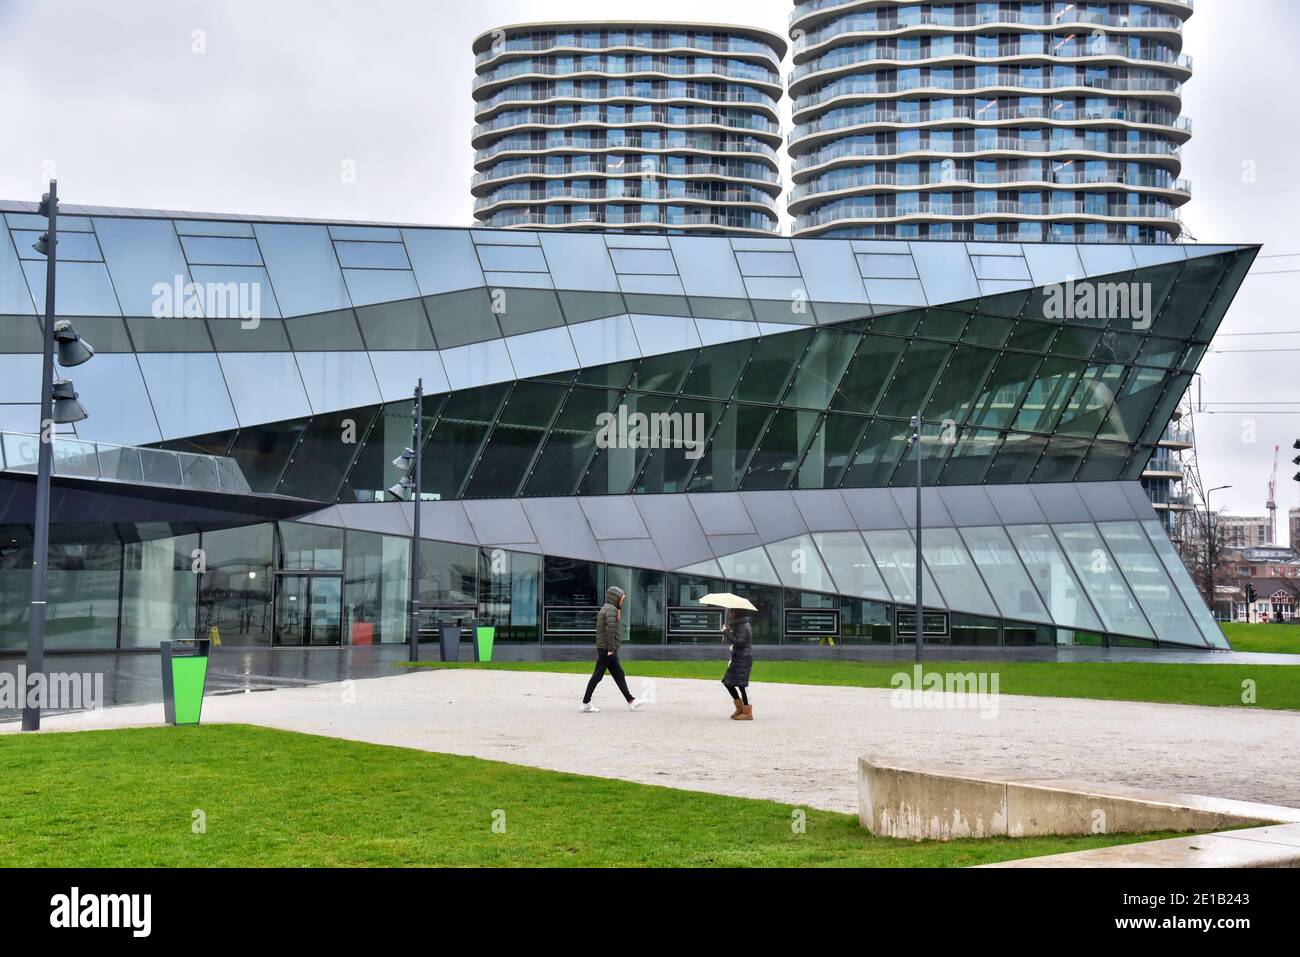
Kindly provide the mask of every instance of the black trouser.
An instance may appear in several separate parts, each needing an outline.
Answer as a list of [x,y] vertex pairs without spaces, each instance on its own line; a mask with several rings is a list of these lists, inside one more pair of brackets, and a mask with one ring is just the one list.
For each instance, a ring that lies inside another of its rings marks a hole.
[[620,663],[616,652],[611,654],[597,649],[595,669],[589,681],[583,703],[590,703],[594,690],[603,677],[604,673],[608,670],[625,699],[630,702],[634,699],[627,686],[625,675]]
[[747,686],[735,686],[728,684],[724,680],[724,685],[727,689],[734,700],[740,700],[743,704],[748,705],[747,690]]

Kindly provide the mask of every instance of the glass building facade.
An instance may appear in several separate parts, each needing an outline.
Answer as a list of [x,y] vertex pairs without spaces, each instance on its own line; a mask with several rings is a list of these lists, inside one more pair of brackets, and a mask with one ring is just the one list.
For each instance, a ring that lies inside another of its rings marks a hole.
[[1191,136],[1191,123],[1180,116],[1182,85],[1192,76],[1191,60],[1182,53],[1182,25],[1192,13],[1191,0],[1149,0],[1143,3],[1052,0],[995,0],[991,2],[910,2],[906,0],[797,0],[790,21],[795,67],[789,78],[794,126],[788,141],[795,179],[789,202],[796,235],[877,238],[1146,243],[1172,242],[1182,231],[1178,210],[1190,199],[1190,185],[1180,179],[1182,146]]
[[[1138,482],[1258,247],[1240,246],[975,243],[636,235],[301,222],[65,207],[59,306],[98,354],[69,373],[90,416],[56,441],[56,486],[93,482],[105,501],[92,516],[56,513],[51,615],[52,647],[137,647],[217,627],[224,643],[326,645],[405,641],[411,506],[384,493],[401,478],[392,463],[410,441],[414,382],[425,385],[420,602],[430,620],[486,619],[504,643],[586,644],[605,586],[628,590],[631,641],[656,645],[716,641],[716,622],[693,599],[722,588],[752,597],[760,642],[905,643],[915,632],[913,485],[919,453],[926,492],[923,586],[928,640],[990,645],[1099,643],[1223,647]],[[32,466],[21,450],[36,426],[44,262],[28,250],[38,223],[29,205],[6,203],[0,255],[0,413],[4,488],[19,488]],[[0,506],[0,647],[22,644],[30,561],[30,515]],[[173,487],[209,497],[205,516],[146,522],[110,497]],[[161,457],[182,474],[172,485],[112,464]],[[277,505],[275,518],[217,519],[236,498],[243,516],[260,500]],[[909,418],[921,412],[922,442],[909,445]]]
[[476,57],[473,191],[476,218],[486,226],[674,232],[777,232],[780,185],[777,155],[781,140],[777,105],[784,91],[779,68],[787,46],[779,36],[755,29],[710,24],[614,23],[549,23],[504,27],[483,33],[473,44]]

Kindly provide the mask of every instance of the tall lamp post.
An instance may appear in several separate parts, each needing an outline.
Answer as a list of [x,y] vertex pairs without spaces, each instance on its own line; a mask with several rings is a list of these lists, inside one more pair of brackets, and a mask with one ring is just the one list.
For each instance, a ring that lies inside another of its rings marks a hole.
[[[1206,511],[1206,539],[1205,544],[1206,566],[1205,586],[1206,592],[1206,600],[1213,614],[1215,604],[1214,593],[1214,584],[1216,557],[1216,549],[1214,521],[1214,514],[1210,506],[1210,494],[1216,491],[1230,489],[1232,485],[1222,485],[1205,491],[1203,495]],[[1249,603],[1247,609],[1248,622],[1250,614]]]
[[410,495],[413,505],[413,533],[411,557],[409,648],[409,662],[419,661],[419,629],[420,607],[419,587],[421,575],[420,543],[421,539],[420,515],[422,479],[422,378],[415,387],[413,403],[412,445],[393,461],[393,465],[404,472],[403,478],[388,490],[390,494],[403,501]]
[[52,180],[39,206],[39,215],[48,218],[48,229],[32,247],[47,259],[43,334],[43,356],[34,523],[33,563],[28,644],[26,654],[27,685],[23,703],[22,730],[33,731],[40,730],[41,712],[38,677],[43,673],[49,538],[50,490],[52,467],[52,449],[57,425],[79,422],[87,417],[70,380],[54,378],[54,361],[56,349],[60,366],[67,367],[80,365],[94,356],[94,350],[78,336],[66,320],[56,321],[56,286],[58,209],[57,180]]
[[917,415],[911,419],[912,433],[908,444],[914,444],[916,455],[916,527],[915,588],[916,596],[915,659],[918,663],[922,661],[923,653],[923,605],[922,582],[923,577],[922,526],[922,489],[923,485],[922,434],[922,411],[918,410]]

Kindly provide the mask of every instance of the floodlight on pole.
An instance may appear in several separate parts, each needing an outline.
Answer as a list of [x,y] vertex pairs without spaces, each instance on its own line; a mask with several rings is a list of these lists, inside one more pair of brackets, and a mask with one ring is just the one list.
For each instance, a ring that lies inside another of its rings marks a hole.
[[67,320],[58,320],[54,326],[54,336],[59,364],[65,368],[71,368],[82,364],[94,357],[95,351],[73,328],[72,323]]

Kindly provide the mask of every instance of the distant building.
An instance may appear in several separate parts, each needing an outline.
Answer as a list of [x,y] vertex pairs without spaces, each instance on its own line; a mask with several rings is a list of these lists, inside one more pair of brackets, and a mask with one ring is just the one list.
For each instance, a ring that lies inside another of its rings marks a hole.
[[[1216,586],[1215,615],[1226,620],[1246,622],[1291,621],[1298,619],[1297,610],[1300,606],[1300,560],[1290,548],[1275,546],[1262,546],[1231,550],[1225,555],[1223,564],[1224,580]],[[1253,586],[1254,602],[1248,602],[1247,585]]]
[[1239,549],[1247,549],[1273,545],[1271,526],[1268,516],[1242,516],[1222,515],[1215,518],[1215,525],[1226,548]]
[[1289,544],[1293,552],[1300,555],[1300,508],[1291,508],[1288,513],[1289,539]]

